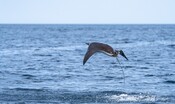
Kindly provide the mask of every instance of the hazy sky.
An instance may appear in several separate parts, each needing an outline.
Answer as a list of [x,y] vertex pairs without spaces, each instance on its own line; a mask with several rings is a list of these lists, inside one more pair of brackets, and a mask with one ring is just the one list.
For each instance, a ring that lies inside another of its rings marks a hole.
[[93,24],[139,24],[149,24],[156,24],[154,23],[163,24],[175,24],[175,0],[0,0],[0,23],[42,23],[61,24],[65,24],[63,23],[70,24],[68,23],[73,24],[75,23],[80,24],[84,23]]

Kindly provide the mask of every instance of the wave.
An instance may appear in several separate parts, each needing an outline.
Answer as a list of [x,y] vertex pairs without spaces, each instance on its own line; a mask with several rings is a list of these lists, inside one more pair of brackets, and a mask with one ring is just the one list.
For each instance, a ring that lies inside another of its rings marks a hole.
[[68,103],[96,103],[129,103],[148,103],[165,102],[169,102],[174,101],[165,96],[164,97],[155,95],[140,93],[129,93],[118,91],[107,91],[81,92],[74,92],[62,90],[52,91],[54,90],[38,89],[19,88],[16,88],[12,89],[6,89],[5,93],[0,93],[0,97],[1,95],[0,101],[9,102],[9,101],[18,102],[20,99],[25,102],[31,102],[36,103],[40,102],[47,103],[57,102]]
[[108,96],[108,98],[114,101],[119,102],[156,102],[156,96],[154,95],[141,95],[143,94],[139,95],[135,95],[123,94],[119,94],[121,95],[116,95]]
[[168,81],[164,81],[164,83],[169,84],[175,84],[175,80],[166,80]]

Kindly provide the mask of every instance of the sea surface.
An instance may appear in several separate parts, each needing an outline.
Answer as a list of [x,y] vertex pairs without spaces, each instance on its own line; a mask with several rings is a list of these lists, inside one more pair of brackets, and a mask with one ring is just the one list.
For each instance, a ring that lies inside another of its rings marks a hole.
[[[52,103],[59,104],[134,104],[175,104],[175,25],[77,25],[46,25],[42,24],[38,25],[26,24],[17,25],[13,24],[1,24],[0,27],[0,103],[17,104],[33,104],[37,103],[42,104]],[[88,47],[85,43],[89,42],[102,42],[111,45],[114,49],[123,50],[129,61],[120,56],[118,58],[121,64],[118,63],[114,57],[110,57],[101,53],[97,53],[90,58],[84,66],[83,63],[83,59]],[[124,76],[122,70],[124,70]]]

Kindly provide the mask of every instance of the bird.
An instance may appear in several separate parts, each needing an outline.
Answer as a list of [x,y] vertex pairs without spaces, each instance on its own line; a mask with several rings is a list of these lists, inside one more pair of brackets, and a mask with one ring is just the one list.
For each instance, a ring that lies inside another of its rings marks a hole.
[[112,57],[118,57],[118,55],[119,55],[123,56],[127,61],[128,59],[122,50],[117,50],[113,49],[110,45],[98,42],[93,42],[91,43],[86,43],[88,46],[89,44],[89,46],[83,60],[83,65],[85,65],[85,64],[90,57],[95,53],[100,52]]

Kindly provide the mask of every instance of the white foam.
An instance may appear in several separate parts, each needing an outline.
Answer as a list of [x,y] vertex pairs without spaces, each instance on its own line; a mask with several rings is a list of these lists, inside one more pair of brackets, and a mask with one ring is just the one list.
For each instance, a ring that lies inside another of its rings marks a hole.
[[109,100],[114,100],[118,102],[155,102],[156,100],[156,96],[150,95],[141,95],[143,94],[135,95],[121,94],[119,95],[115,95],[107,96],[107,98],[111,99]]

